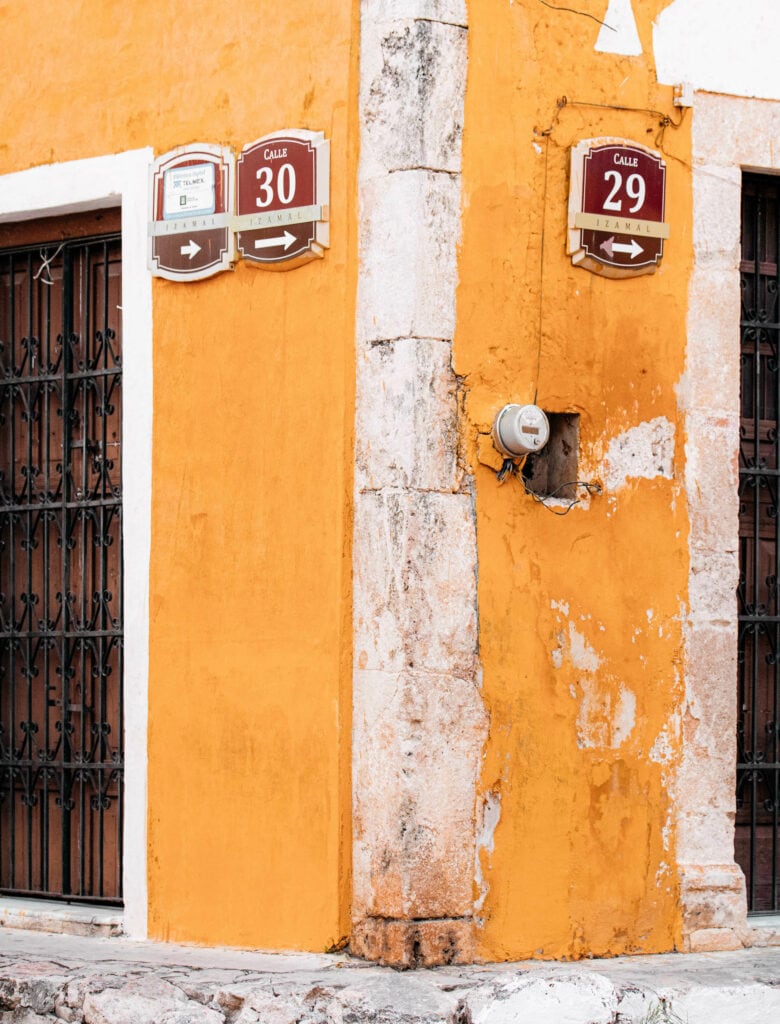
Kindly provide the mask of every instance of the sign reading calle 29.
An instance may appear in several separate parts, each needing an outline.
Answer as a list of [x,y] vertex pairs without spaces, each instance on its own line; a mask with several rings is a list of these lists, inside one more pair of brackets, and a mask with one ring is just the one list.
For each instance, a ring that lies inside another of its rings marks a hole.
[[568,248],[573,264],[609,277],[626,277],[655,272],[663,256],[664,241],[669,235],[669,225],[664,221],[666,166],[660,154],[637,143],[620,139],[591,139],[582,141],[572,149],[571,179],[569,201],[569,229]]

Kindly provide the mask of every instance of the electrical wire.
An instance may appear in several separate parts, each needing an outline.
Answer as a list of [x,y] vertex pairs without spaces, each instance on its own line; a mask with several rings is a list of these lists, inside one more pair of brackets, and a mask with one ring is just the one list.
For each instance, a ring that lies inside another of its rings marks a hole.
[[553,10],[577,14],[588,18],[608,29],[615,32],[618,30],[608,24],[597,17],[587,12],[578,10],[568,7],[557,6],[545,0],[539,0],[543,5]]
[[569,502],[563,511],[556,509],[549,503],[549,499],[554,499],[559,492],[568,487],[583,488],[587,495],[602,493],[602,487],[598,482],[578,480],[563,483],[548,494],[543,495],[533,490],[522,473],[527,457],[520,459],[505,458],[500,469],[496,473],[497,480],[500,485],[513,476],[518,478],[527,494],[553,514],[559,517],[567,515],[573,508],[584,500],[584,496],[576,498]]

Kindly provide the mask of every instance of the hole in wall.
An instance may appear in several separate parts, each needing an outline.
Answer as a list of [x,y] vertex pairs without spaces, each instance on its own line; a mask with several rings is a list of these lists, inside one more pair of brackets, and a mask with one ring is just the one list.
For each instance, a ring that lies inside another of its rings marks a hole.
[[563,501],[571,501],[577,497],[576,481],[578,477],[579,439],[579,414],[546,412],[550,427],[549,441],[542,451],[528,456],[522,469],[522,475],[529,489],[542,497],[550,497]]

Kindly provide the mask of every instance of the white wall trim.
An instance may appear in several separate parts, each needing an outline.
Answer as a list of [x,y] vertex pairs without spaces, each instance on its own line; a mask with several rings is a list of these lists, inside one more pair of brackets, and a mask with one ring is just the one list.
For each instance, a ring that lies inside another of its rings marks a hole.
[[148,171],[154,152],[149,148],[113,155],[37,167],[0,177],[0,224],[122,205],[123,373],[123,456],[125,583],[125,724],[124,931],[135,938],[147,936],[147,727],[148,705],[148,610],[151,513],[152,349],[152,311],[151,278],[146,266],[146,222]]
[[736,701],[738,622],[735,592],[738,578],[739,536],[738,505],[740,310],[740,251],[742,171],[750,168],[768,172],[780,170],[780,153],[774,143],[780,135],[780,103],[697,92],[693,114],[693,220],[694,264],[689,293],[686,369],[678,394],[686,419],[686,486],[690,523],[689,613],[686,628],[686,665],[682,761],[675,786],[678,815],[677,848],[686,948],[693,950],[733,948],[748,942],[743,872],[734,862],[734,766],[736,758]]

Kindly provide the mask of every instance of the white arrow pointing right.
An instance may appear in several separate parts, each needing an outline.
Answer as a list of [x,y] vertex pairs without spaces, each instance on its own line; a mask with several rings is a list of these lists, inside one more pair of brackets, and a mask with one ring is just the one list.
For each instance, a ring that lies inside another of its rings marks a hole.
[[190,239],[188,244],[180,247],[180,251],[182,255],[187,255],[190,260],[199,252],[201,251],[201,247],[194,240]]
[[632,260],[644,251],[642,246],[632,237],[630,244],[619,243],[614,241],[614,236],[612,236],[600,244],[600,248],[606,253],[608,258],[612,258],[614,252],[620,252],[629,254]]
[[285,250],[296,240],[296,236],[286,230],[282,236],[254,240],[254,248],[268,248],[283,245]]

